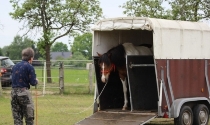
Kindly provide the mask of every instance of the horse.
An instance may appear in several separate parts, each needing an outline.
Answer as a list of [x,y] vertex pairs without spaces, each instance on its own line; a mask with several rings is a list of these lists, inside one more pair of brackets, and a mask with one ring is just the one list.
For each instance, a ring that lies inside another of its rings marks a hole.
[[126,61],[126,55],[152,55],[153,51],[152,53],[151,45],[146,44],[138,46],[135,46],[131,43],[126,43],[122,44],[119,44],[119,45],[112,48],[105,53],[103,54],[99,54],[97,51],[97,53],[99,57],[98,63],[101,71],[101,81],[106,84],[109,78],[110,72],[117,70],[121,81],[122,82],[124,97],[124,104],[122,110],[127,110],[128,106],[127,89],[127,82],[126,77],[127,79]]

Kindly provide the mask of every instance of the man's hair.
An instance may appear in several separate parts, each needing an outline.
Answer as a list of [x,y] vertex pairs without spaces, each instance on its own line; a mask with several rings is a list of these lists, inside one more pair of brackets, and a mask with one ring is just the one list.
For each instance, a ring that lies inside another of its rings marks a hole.
[[34,57],[34,50],[32,48],[28,47],[28,48],[22,50],[22,60],[28,61],[32,58]]

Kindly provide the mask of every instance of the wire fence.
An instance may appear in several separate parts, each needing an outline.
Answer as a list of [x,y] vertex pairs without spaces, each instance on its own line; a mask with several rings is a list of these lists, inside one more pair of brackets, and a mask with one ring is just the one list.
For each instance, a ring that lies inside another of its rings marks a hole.
[[[63,85],[63,90],[62,94],[68,94],[75,93],[73,94],[82,93],[93,93],[93,91],[95,84],[95,77],[94,66],[92,60],[60,60],[48,62],[35,60],[32,65],[33,65],[35,69],[36,75],[39,81],[38,88],[43,90],[43,94],[54,93],[60,93],[61,89],[61,81]],[[10,88],[9,83],[5,84],[4,82],[3,88]],[[20,62],[20,60],[13,60],[14,64]],[[9,76],[7,76],[7,79],[9,79]],[[2,77],[1,81],[4,80]],[[62,67],[61,69],[61,65],[62,63]]]
[[[95,74],[93,65],[92,60],[77,60],[73,61],[65,60],[61,60],[59,61],[55,61],[48,63],[44,61],[35,61],[33,65],[35,69],[36,75],[39,81],[37,88],[33,87],[32,86],[30,90],[33,96],[34,103],[35,107],[35,125],[46,125],[50,124],[55,125],[70,125],[75,123],[92,114],[93,110],[93,96],[95,85]],[[4,118],[4,121],[0,120],[0,125],[9,125],[13,124],[13,122],[10,105],[10,96],[11,86],[3,86],[0,88],[0,102],[1,102],[0,106],[4,106],[4,110],[0,110],[0,119]],[[12,62],[16,63],[20,62],[20,60],[15,60]],[[50,70],[51,75],[49,78],[47,74]],[[50,69],[47,68],[47,64],[50,64]],[[5,99],[8,101],[1,101],[1,99]],[[62,88],[63,90],[61,94]],[[2,96],[5,98],[1,98]]]

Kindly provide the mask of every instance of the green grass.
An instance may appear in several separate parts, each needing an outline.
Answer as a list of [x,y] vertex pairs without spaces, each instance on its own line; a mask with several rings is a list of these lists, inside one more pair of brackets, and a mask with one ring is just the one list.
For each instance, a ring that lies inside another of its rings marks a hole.
[[[93,101],[93,95],[91,94],[77,94],[63,95],[51,94],[53,95],[38,96],[36,99],[36,96],[33,96],[34,103],[35,105],[35,109],[38,108],[35,111],[35,115],[37,110],[37,119],[35,121],[37,120],[38,125],[72,125],[78,122],[91,115],[93,111],[92,107],[89,107],[92,105]],[[0,109],[0,118],[5,120],[0,120],[0,125],[11,125],[13,122],[10,105],[10,98],[9,94],[4,94],[0,99],[0,107],[5,107]],[[153,121],[149,123],[151,125],[162,124],[164,123],[171,124],[171,120],[166,119],[162,122]],[[33,95],[35,95],[35,90],[32,90]],[[36,114],[35,117],[36,119]]]
[[[35,121],[35,125],[37,120],[38,125],[72,125],[78,122],[91,115],[92,115],[93,110],[91,106],[93,103],[93,94],[75,94],[63,95],[53,94],[43,95],[45,96],[39,95],[37,98],[35,95],[36,91],[32,89],[34,103],[35,105],[35,116],[36,120]],[[10,103],[10,97],[9,90],[7,90],[3,92],[3,96],[0,96],[0,105],[1,109],[0,112],[0,116],[1,120],[0,121],[0,125],[11,125],[13,124],[13,120],[11,112]],[[146,125],[173,125],[173,119],[155,118],[155,119],[151,121]],[[42,93],[39,90],[38,93]],[[36,116],[36,112],[37,110],[37,114]]]
[[[73,94],[71,95],[49,95],[41,96],[37,97],[37,102],[35,96],[33,96],[34,103],[36,109],[36,101],[37,103],[37,121],[38,125],[72,125],[77,122],[91,115],[92,113],[92,107],[88,109],[86,108],[90,107],[93,102],[93,95],[91,94],[84,94],[86,95],[80,94]],[[3,97],[0,97],[0,107],[4,107],[0,109],[0,118],[5,120],[0,120],[0,125],[11,125],[14,123],[13,122],[10,105],[10,99],[9,94],[4,94]],[[77,114],[78,113],[82,111],[84,111],[83,113]]]
[[[64,83],[69,84],[84,84],[89,82],[88,79],[89,70],[83,69],[76,69],[64,68]],[[51,72],[52,82],[54,83],[58,83],[59,81],[59,68],[51,68]],[[35,67],[36,72],[38,79],[42,82],[44,81],[43,76],[44,78],[44,74],[43,69]]]

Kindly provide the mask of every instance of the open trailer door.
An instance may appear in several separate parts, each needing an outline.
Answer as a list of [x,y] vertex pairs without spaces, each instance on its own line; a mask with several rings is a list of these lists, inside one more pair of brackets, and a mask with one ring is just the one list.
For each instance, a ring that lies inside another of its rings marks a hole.
[[135,112],[125,112],[107,111],[99,111],[90,116],[91,117],[86,118],[79,122],[74,125],[142,125],[148,122],[156,117],[158,115],[155,113],[149,113],[143,112],[145,113]]

